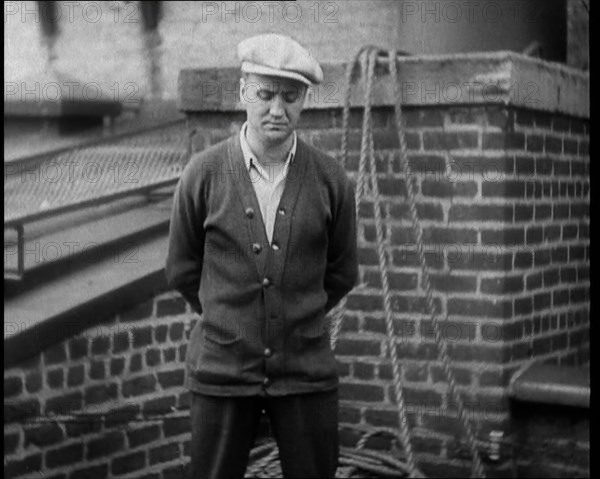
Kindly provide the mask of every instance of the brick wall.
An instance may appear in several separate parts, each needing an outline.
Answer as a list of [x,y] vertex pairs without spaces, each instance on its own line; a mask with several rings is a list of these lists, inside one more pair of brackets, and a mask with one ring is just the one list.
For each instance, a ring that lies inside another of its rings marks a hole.
[[[485,464],[495,474],[509,477],[518,458],[513,452],[524,440],[510,415],[506,387],[512,372],[533,358],[565,365],[587,364],[589,352],[589,125],[580,119],[507,106],[438,106],[406,107],[407,141],[417,188],[418,211],[422,222],[437,309],[450,318],[443,328],[458,383],[483,445],[492,429],[505,432],[500,462]],[[5,470],[11,477],[39,477],[39,469],[48,477],[180,477],[189,448],[188,399],[183,387],[183,363],[188,335],[196,317],[175,293],[164,293],[108,321],[62,342],[25,363],[5,371]],[[430,477],[469,473],[469,461],[453,400],[449,398],[424,305],[424,295],[407,208],[391,107],[376,107],[373,120],[378,173],[390,263],[390,280],[409,419],[421,469]],[[376,255],[373,204],[370,200],[361,204],[359,224],[360,278],[358,287],[349,295],[337,352],[341,377],[341,423],[396,427],[397,420]],[[305,111],[299,135],[319,148],[338,156],[341,140],[341,109]],[[189,124],[197,151],[236,132],[244,119],[244,113],[192,113]],[[356,181],[360,143],[361,111],[356,109],[351,116],[349,175]],[[355,432],[342,426],[342,445],[353,446],[358,438]],[[387,449],[397,446],[387,440],[373,438],[366,446]]]
[[41,477],[68,478],[128,477],[163,478],[182,477],[182,465],[189,454],[189,393],[183,388],[184,374],[184,361],[189,333],[195,320],[184,301],[174,293],[165,292],[105,322],[66,339],[24,363],[5,371],[5,411],[4,415],[5,473],[8,477]]
[[[418,192],[417,203],[423,229],[436,303],[442,317],[450,315],[443,328],[455,374],[480,440],[487,441],[490,430],[504,430],[506,443],[500,464],[487,464],[501,475],[510,474],[511,423],[506,387],[513,372],[533,359],[567,365],[586,364],[589,356],[589,125],[580,119],[520,108],[497,106],[436,106],[406,108],[406,138]],[[468,473],[468,454],[463,442],[455,403],[448,395],[425,306],[425,300],[399,162],[393,112],[389,107],[374,108],[374,140],[390,264],[390,282],[395,323],[400,340],[399,352],[404,369],[404,391],[417,452],[427,475]],[[397,421],[390,363],[387,350],[372,201],[362,202],[359,221],[360,283],[349,296],[342,331],[336,352],[340,361],[342,407],[340,420],[354,424],[395,426]],[[301,136],[314,145],[340,157],[341,109],[304,112]],[[193,113],[190,117],[197,150],[238,130],[244,114]],[[356,110],[351,117],[349,175],[356,182],[360,146],[361,110]],[[351,430],[342,431],[342,443],[352,447],[359,437]],[[370,447],[391,447],[380,438],[373,438]]]

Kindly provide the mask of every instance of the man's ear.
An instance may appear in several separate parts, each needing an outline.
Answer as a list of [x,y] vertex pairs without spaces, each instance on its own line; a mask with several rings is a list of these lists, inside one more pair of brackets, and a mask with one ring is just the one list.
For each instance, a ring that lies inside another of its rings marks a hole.
[[306,106],[309,92],[309,86],[305,86],[304,88],[303,97],[303,107],[305,107]]
[[245,104],[246,102],[245,94],[246,90],[246,86],[244,78],[240,78],[240,99],[242,104]]

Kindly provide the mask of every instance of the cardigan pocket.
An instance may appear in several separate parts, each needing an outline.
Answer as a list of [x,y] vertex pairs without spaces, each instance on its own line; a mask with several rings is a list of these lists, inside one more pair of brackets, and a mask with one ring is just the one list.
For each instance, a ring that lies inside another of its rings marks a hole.
[[218,345],[231,345],[236,343],[240,341],[240,339],[235,332],[231,332],[227,331],[224,335],[222,332],[217,333],[217,332],[209,329],[205,329],[204,333],[204,337],[206,340],[206,342],[215,343]]
[[240,339],[234,336],[220,336],[208,331],[199,321],[192,332],[186,359],[190,371],[197,381],[208,384],[228,384],[239,382],[239,377],[241,370]]

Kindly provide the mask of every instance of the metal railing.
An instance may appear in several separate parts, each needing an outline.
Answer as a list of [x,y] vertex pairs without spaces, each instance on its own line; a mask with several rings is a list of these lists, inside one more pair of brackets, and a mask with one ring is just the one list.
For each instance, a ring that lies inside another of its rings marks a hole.
[[23,278],[25,265],[24,256],[25,234],[24,226],[28,223],[112,201],[133,195],[148,195],[154,190],[176,184],[190,155],[189,140],[184,121],[177,121],[166,125],[98,141],[91,144],[5,163],[4,194],[4,229],[14,229],[17,234],[17,269],[4,271],[4,278],[18,280]]

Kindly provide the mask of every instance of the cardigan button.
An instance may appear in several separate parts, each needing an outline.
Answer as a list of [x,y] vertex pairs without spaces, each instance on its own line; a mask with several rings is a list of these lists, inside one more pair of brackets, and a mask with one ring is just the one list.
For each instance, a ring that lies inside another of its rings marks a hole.
[[274,251],[278,251],[280,249],[278,243],[274,242],[271,246],[271,247]]
[[263,380],[263,386],[265,386],[266,387],[270,385],[270,379],[267,377],[266,376]]
[[269,278],[265,277],[262,282],[262,284],[265,288],[266,287],[270,286],[271,282],[270,282]]
[[283,216],[285,216],[286,212],[284,208],[282,206],[280,209],[279,207],[278,213]]
[[252,249],[255,254],[259,254],[261,252],[262,248],[260,244],[259,243],[255,243],[252,245]]
[[246,216],[251,219],[252,218],[254,217],[254,209],[250,207],[247,207],[245,211]]
[[266,348],[264,351],[264,356],[267,357],[267,358],[272,356],[272,350],[270,348]]

